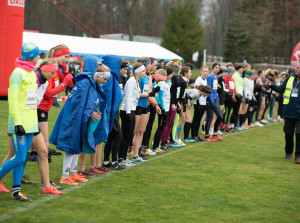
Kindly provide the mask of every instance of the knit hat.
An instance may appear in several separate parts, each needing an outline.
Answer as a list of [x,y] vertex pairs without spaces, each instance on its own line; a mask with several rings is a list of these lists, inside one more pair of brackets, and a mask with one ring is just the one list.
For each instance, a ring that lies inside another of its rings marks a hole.
[[228,73],[235,72],[235,71],[234,67],[229,66],[228,69]]
[[36,44],[35,44],[31,42],[23,44],[22,49],[21,47],[21,52],[22,54],[21,59],[28,60],[32,59],[39,55],[40,53],[39,49]]

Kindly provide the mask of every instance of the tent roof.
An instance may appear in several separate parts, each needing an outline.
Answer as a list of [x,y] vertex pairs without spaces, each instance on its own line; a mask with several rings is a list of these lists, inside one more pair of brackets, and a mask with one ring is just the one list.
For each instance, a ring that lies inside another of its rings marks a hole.
[[56,45],[64,43],[69,47],[72,55],[75,56],[80,56],[93,55],[101,57],[107,54],[111,54],[118,55],[124,57],[128,59],[134,59],[139,58],[143,56],[153,57],[160,61],[162,59],[167,60],[176,59],[183,60],[183,58],[172,52],[164,48],[159,45],[154,43],[150,43],[129,41],[119,40],[115,40],[96,38],[88,38],[84,37],[61,35],[54,34],[36,33],[23,31],[23,42],[33,42],[38,45],[40,51],[45,53],[52,47]]

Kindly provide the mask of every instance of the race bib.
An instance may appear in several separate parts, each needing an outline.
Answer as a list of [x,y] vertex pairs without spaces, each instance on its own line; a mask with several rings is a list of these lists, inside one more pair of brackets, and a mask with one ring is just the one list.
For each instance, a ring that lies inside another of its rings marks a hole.
[[170,104],[170,99],[171,101],[170,95],[171,97],[170,93],[167,93],[166,103],[169,104]]
[[187,90],[186,88],[183,95],[183,98],[186,96]]
[[229,81],[229,88],[232,90],[234,90],[235,85],[234,81]]
[[177,87],[177,91],[176,94],[177,92],[176,97],[179,98],[180,92],[181,87]]
[[29,109],[37,108],[37,89],[27,89],[27,96],[26,107]]
[[150,88],[149,84],[145,84],[144,86],[143,93],[149,93],[149,88]]
[[206,102],[207,98],[202,96],[199,98],[199,101],[200,105],[206,105]]
[[218,81],[216,80],[214,80],[213,83],[213,89],[216,90],[217,90],[218,85]]
[[292,89],[291,97],[298,97],[298,89],[294,89],[296,88]]

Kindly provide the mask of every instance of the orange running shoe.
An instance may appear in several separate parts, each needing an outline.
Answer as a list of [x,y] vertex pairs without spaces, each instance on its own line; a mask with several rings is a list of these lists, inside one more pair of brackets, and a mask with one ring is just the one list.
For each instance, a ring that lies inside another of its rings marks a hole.
[[61,177],[60,182],[60,183],[65,184],[76,186],[79,184],[70,178],[72,177],[70,176],[66,178]]
[[88,182],[88,179],[84,178],[80,175],[78,173],[74,176],[69,175],[71,176],[69,176],[71,180],[76,181],[84,182]]
[[63,194],[63,192],[59,191],[55,188],[52,186],[51,186],[47,188],[43,188],[43,193],[47,194],[51,194],[58,195]]
[[5,187],[3,184],[0,184],[0,192],[9,193],[10,191],[6,188]]

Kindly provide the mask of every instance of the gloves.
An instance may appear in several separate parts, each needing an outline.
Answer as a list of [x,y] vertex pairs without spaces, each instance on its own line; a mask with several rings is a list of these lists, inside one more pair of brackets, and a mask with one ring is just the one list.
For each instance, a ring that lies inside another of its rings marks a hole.
[[149,94],[149,97],[154,97],[156,93],[160,91],[160,86],[155,87]]
[[63,73],[68,73],[68,67],[66,62],[63,64],[59,66],[62,68]]
[[71,74],[67,74],[64,79],[62,83],[63,84],[66,86],[72,81],[73,77]]
[[22,125],[16,125],[15,128],[15,134],[19,136],[25,135],[26,133]]

